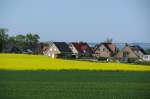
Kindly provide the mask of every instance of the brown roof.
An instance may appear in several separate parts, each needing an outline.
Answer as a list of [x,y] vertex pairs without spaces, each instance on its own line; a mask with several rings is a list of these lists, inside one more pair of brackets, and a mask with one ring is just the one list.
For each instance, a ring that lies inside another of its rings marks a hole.
[[101,43],[97,45],[96,44],[96,48],[97,48],[102,45],[103,45],[112,53],[116,53],[117,49],[116,45],[112,43]]
[[72,42],[71,44],[75,47],[77,51],[81,53],[85,51],[83,50],[91,50],[92,51],[88,44],[84,42]]

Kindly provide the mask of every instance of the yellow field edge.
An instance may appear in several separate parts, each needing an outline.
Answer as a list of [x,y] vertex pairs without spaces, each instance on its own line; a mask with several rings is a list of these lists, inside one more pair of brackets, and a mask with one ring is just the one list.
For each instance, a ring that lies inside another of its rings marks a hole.
[[40,55],[35,55],[17,54],[0,54],[0,70],[86,70],[103,71],[145,71],[150,72],[150,66],[138,65],[127,64],[113,63],[104,63],[96,62],[80,61],[72,60],[56,59],[52,59],[48,57]]

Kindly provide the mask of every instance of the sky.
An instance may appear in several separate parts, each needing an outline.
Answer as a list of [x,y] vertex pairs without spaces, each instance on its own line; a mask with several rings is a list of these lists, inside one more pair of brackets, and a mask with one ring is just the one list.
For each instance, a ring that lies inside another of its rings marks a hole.
[[100,42],[105,40],[108,38],[112,38],[114,42],[137,42],[150,43],[150,0],[0,0],[0,28],[5,28],[9,29],[8,34],[12,36],[19,34],[35,33],[41,36],[41,41],[64,41],[68,42],[73,41]]

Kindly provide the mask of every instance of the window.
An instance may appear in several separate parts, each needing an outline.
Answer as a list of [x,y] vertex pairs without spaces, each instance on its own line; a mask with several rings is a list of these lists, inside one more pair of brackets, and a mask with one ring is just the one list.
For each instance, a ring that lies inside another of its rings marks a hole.
[[105,48],[103,48],[103,51],[105,51]]
[[105,51],[105,48],[101,48],[101,51]]
[[143,57],[146,59],[149,57],[146,55]]

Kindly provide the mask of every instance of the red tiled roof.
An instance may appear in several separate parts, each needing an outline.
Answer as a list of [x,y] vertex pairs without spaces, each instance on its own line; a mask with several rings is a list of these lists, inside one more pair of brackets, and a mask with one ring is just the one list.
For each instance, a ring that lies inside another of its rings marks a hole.
[[78,52],[84,52],[82,51],[86,50],[90,48],[88,44],[87,43],[79,42],[80,43],[73,42],[72,45],[76,48]]

